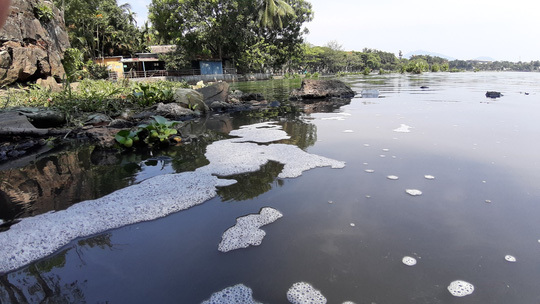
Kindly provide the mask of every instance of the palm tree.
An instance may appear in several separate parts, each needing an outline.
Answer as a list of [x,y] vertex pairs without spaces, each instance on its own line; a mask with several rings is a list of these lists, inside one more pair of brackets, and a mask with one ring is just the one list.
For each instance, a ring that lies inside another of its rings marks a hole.
[[283,22],[282,18],[286,16],[295,16],[294,10],[286,1],[282,0],[262,0],[259,10],[259,22],[261,27],[265,28],[274,29],[276,25],[279,29],[283,28]]

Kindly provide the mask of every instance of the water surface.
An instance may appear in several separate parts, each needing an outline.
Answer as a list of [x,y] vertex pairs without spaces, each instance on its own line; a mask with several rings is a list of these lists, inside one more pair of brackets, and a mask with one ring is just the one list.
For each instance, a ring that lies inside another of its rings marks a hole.
[[[199,206],[156,220],[132,225],[87,238],[75,240],[50,257],[0,277],[0,298],[2,302],[23,298],[30,302],[147,303],[200,303],[217,291],[241,283],[251,288],[255,299],[264,303],[287,303],[286,292],[294,283],[304,281],[314,286],[332,303],[351,301],[358,303],[538,303],[540,275],[540,173],[539,169],[540,73],[438,73],[417,76],[391,75],[343,78],[358,92],[367,89],[380,89],[381,98],[371,99],[357,97],[336,112],[304,115],[300,120],[279,120],[292,139],[286,142],[312,153],[347,162],[345,169],[316,168],[295,179],[278,179],[282,164],[270,162],[257,172],[234,176],[240,183],[219,190],[219,196]],[[81,170],[80,174],[94,174],[99,181],[87,187],[94,197],[113,190],[107,180],[121,180],[120,188],[158,174],[189,171],[206,164],[202,155],[205,145],[165,152],[160,156],[134,156],[113,161],[114,165],[102,164],[101,169]],[[276,208],[284,217],[264,228],[266,236],[260,246],[223,253],[216,250],[223,232],[235,224],[237,217],[259,212],[262,207]],[[475,285],[474,294],[456,299],[445,288],[454,280],[464,280]],[[222,134],[254,120],[248,118],[212,122]],[[89,197],[80,193],[51,200],[61,208]],[[490,90],[500,91],[505,95],[499,99],[488,99],[483,95]],[[415,257],[417,264],[411,267],[401,263],[404,256]],[[414,197],[407,194],[406,189],[420,189],[423,195]],[[115,176],[102,174],[107,166],[115,166]],[[410,127],[410,133],[394,132],[403,124]],[[517,257],[515,264],[504,260],[507,254]],[[35,172],[51,167],[36,163]],[[75,165],[70,176],[76,181]],[[19,188],[21,195],[33,192]],[[397,180],[388,179],[389,174],[397,176]],[[57,172],[67,171],[55,165]]]

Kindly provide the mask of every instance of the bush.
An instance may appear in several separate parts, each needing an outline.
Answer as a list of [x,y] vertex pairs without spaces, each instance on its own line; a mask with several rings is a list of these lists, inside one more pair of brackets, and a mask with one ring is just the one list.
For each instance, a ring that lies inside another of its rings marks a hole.
[[89,78],[92,79],[96,80],[103,79],[107,79],[109,76],[109,72],[107,66],[96,63],[91,60],[88,60],[86,64],[86,69],[88,73]]

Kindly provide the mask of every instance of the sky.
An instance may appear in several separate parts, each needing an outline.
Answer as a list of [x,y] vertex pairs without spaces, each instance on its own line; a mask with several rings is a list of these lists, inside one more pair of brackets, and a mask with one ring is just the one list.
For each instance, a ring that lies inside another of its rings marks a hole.
[[[514,0],[510,1],[492,0],[378,0],[374,1],[350,0],[310,0],[314,13],[314,20],[306,25],[310,32],[305,39],[312,44],[322,46],[331,41],[336,41],[346,50],[360,51],[364,48],[372,48],[397,54],[400,50],[405,54],[419,50],[443,54],[453,58],[465,60],[481,57],[489,57],[496,60],[521,61],[540,60],[540,0]],[[152,0],[128,0],[137,14],[139,25],[143,24],[147,17],[147,6]]]

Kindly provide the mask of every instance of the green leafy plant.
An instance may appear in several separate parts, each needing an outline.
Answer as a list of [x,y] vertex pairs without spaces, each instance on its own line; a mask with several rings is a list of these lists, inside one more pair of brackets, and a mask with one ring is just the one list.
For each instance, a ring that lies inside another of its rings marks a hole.
[[54,15],[52,8],[47,5],[43,3],[39,3],[35,8],[34,6],[34,14],[36,18],[42,22],[46,23],[51,21],[53,19]]
[[[155,115],[157,116],[152,116],[153,120],[150,124],[143,124],[138,126],[137,130],[120,130],[115,136],[116,141],[126,148],[130,148],[135,144],[144,142],[148,145],[151,145],[156,142],[159,143],[167,143],[167,140],[178,133],[177,129],[172,128],[179,123],[175,121],[170,121],[163,117]],[[179,141],[180,137],[177,137],[177,141]]]
[[172,135],[176,135],[178,133],[177,130],[172,128],[179,123],[175,121],[170,121],[165,118],[161,116],[156,115],[151,117],[155,120],[151,124],[147,125],[142,125],[138,128],[143,128],[149,131],[150,140],[158,140],[162,142],[167,139]]
[[138,133],[139,135],[140,130],[133,131],[127,130],[120,130],[115,136],[115,140],[122,145],[127,148],[132,148],[133,144],[138,142],[139,138]]

